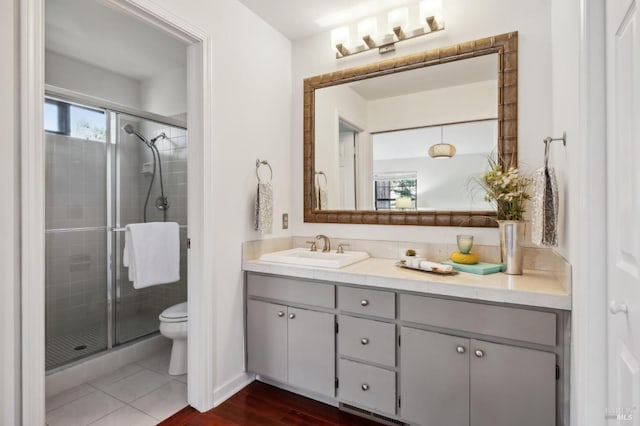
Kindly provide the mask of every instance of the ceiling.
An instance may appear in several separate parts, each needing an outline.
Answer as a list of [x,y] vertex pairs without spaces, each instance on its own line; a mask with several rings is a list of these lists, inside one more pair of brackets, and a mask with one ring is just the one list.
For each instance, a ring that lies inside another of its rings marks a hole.
[[45,24],[45,49],[137,80],[151,78],[167,70],[186,67],[186,45],[174,38],[148,25],[100,4],[95,0],[48,0],[44,3],[46,7]]
[[392,8],[414,2],[414,0],[285,0],[238,0],[242,3],[265,21],[292,41],[308,37],[321,32],[326,31],[358,19],[371,16]]
[[498,62],[497,54],[489,54],[457,61],[430,66],[413,70],[389,74],[379,77],[360,80],[349,84],[351,88],[366,100],[374,100],[449,87],[474,83],[484,81],[490,81],[497,80]]

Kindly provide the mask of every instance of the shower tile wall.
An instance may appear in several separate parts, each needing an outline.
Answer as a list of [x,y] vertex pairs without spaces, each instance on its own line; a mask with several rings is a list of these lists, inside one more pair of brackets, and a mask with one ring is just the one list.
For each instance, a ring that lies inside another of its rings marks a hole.
[[[45,246],[46,256],[46,320],[47,368],[52,367],[70,360],[75,356],[79,357],[106,348],[107,243],[106,217],[106,143],[79,139],[48,133],[45,138],[46,146],[46,222]],[[64,341],[66,346],[88,346],[76,352],[60,346]]]
[[[169,306],[187,300],[187,259],[186,250],[187,231],[186,227],[180,227],[180,282],[135,290],[128,278],[128,269],[118,262],[116,341],[123,342],[154,331],[158,329],[158,315]],[[144,120],[121,116],[120,127],[129,122],[149,140],[163,132],[167,135],[168,139],[158,140],[157,144],[161,158],[165,194],[171,206],[167,212],[167,221],[173,221],[183,226],[187,226],[187,135],[185,130]],[[151,177],[151,173],[143,173],[144,163],[148,163],[149,170],[153,163],[151,151],[138,139],[130,135],[121,135],[120,152],[120,173],[122,182],[129,182],[126,186],[121,184],[120,203],[121,225],[143,222],[143,207]],[[163,221],[163,213],[155,207],[155,200],[160,195],[159,172],[158,167],[147,210],[147,222]],[[119,250],[117,254],[121,258],[124,241],[121,235],[118,241]]]

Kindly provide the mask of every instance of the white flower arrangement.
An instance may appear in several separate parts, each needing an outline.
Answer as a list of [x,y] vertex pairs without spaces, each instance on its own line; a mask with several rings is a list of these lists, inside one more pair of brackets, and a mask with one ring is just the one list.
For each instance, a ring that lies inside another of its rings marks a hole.
[[491,167],[479,180],[480,185],[487,191],[483,199],[488,202],[493,202],[496,204],[498,220],[523,220],[525,209],[526,200],[531,199],[528,189],[531,179],[520,174],[517,168],[511,167],[505,172],[502,165],[490,158],[489,163]]

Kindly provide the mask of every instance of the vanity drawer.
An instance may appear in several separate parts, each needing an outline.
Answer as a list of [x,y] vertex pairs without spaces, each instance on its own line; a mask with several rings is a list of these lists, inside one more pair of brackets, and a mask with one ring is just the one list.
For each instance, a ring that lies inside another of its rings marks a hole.
[[386,365],[393,368],[395,366],[396,356],[395,346],[396,336],[395,324],[386,323],[372,320],[356,318],[340,314],[339,319],[338,346],[339,354],[346,356]]
[[335,288],[333,285],[286,278],[253,274],[249,273],[247,276],[247,292],[248,296],[260,297],[293,303],[296,303],[331,308],[335,308]]
[[338,287],[338,309],[344,311],[375,316],[392,319],[395,319],[395,293],[391,292],[365,289],[348,287]]
[[395,372],[351,361],[339,359],[339,382],[338,395],[340,401],[394,415],[395,413],[396,389],[396,381]]
[[399,316],[401,320],[428,325],[506,338],[552,346],[556,346],[556,317],[555,313],[458,301],[402,294],[399,303]]

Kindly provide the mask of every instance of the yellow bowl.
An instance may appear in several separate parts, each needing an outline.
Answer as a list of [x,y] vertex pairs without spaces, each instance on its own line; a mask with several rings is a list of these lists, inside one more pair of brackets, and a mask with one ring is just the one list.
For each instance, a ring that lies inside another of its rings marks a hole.
[[474,253],[463,254],[458,251],[452,253],[450,258],[454,262],[462,264],[470,264],[468,265],[477,264],[479,260],[479,256]]

